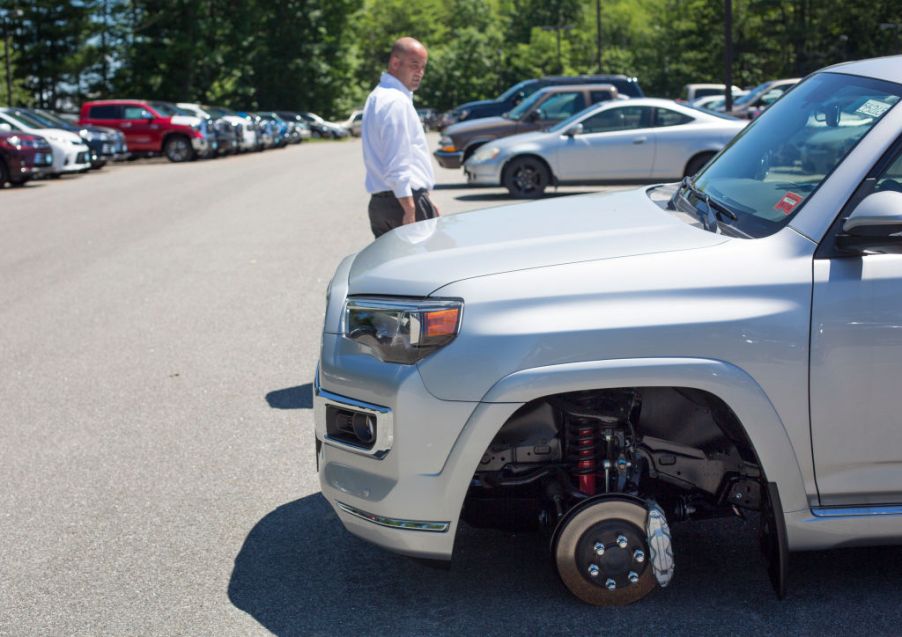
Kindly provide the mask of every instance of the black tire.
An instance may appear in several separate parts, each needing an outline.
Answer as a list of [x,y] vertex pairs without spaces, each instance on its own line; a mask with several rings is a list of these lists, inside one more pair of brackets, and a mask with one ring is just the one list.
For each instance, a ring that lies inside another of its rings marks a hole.
[[192,161],[196,158],[196,153],[189,139],[182,135],[172,135],[166,139],[164,146],[164,153],[168,160],[174,163],[179,163],[188,161]]
[[0,188],[3,188],[9,179],[9,173],[5,163],[3,160],[0,160]]
[[510,161],[503,171],[502,184],[514,198],[537,198],[543,196],[545,189],[551,184],[551,173],[544,161],[536,157],[528,156],[515,158]]
[[684,176],[693,176],[699,172],[710,160],[716,153],[703,153],[693,157],[687,164],[685,169]]

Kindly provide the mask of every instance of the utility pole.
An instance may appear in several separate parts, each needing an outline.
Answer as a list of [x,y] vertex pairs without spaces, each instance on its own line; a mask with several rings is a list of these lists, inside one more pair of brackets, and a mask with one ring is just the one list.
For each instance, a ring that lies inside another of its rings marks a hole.
[[732,74],[733,52],[732,25],[733,21],[732,10],[732,0],[724,0],[724,73],[725,95],[725,113],[729,113],[732,109],[733,105],[732,87],[733,83]]
[[3,13],[3,32],[4,54],[6,88],[7,98],[6,103],[10,106],[14,106],[13,101],[11,67],[11,42],[10,31],[9,14],[8,10]]
[[597,53],[596,64],[598,73],[602,73],[602,38],[601,15],[601,0],[596,0],[596,35]]

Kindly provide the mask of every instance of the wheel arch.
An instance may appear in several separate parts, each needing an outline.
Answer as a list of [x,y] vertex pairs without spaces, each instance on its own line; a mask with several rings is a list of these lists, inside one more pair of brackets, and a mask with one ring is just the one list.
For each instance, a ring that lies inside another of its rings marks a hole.
[[557,183],[557,179],[553,169],[548,160],[536,152],[528,151],[515,154],[506,159],[501,169],[501,181],[504,182],[506,172],[511,164],[518,159],[527,158],[532,158],[542,163],[546,168],[550,177],[549,185],[553,185]]
[[462,158],[462,163],[464,162],[472,156],[478,148],[488,143],[496,140],[498,138],[492,137],[485,137],[483,138],[476,138],[470,141],[464,148]]
[[709,162],[721,149],[717,149],[709,148],[707,149],[699,150],[694,153],[684,165],[683,175],[689,175],[689,167],[696,161],[705,156]]
[[611,389],[629,387],[678,387],[702,390],[720,399],[734,412],[749,441],[767,480],[779,486],[783,512],[807,510],[809,506],[799,461],[781,418],[763,390],[747,372],[729,363],[711,359],[668,358],[664,359],[625,359],[562,364],[518,371],[501,379],[486,394],[467,422],[444,466],[453,470],[455,477],[448,493],[458,513],[462,508],[470,481],[478,466],[484,451],[518,409],[529,402],[553,395],[578,391]]

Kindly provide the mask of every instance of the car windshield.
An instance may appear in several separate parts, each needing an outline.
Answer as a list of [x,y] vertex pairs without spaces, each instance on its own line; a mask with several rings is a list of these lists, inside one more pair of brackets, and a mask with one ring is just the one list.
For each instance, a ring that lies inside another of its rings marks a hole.
[[164,102],[150,102],[149,105],[163,117],[170,117],[176,115],[193,115],[189,111],[176,107],[175,105]]
[[30,111],[30,110],[26,112],[22,111],[17,111],[17,113],[21,113],[32,120],[40,122],[43,127],[57,128],[68,130],[75,129],[71,124],[40,112]]
[[593,112],[601,110],[598,103],[591,105],[579,112],[547,129],[548,132],[562,132],[566,130],[574,124],[578,122],[586,116]]
[[503,116],[515,120],[519,120],[539,101],[546,95],[546,91],[539,91],[526,98],[510,111]]
[[531,91],[526,90],[528,85],[534,81],[530,80],[524,80],[511,87],[498,97],[495,101],[503,102],[510,99],[518,92],[522,90],[525,94]]
[[55,125],[48,124],[29,113],[17,109],[15,110],[9,110],[5,111],[7,115],[15,119],[22,124],[29,128],[54,128]]
[[740,97],[734,101],[734,106],[738,106],[749,102],[758,96],[774,82],[768,81],[758,85],[752,89],[746,94]]
[[47,121],[50,126],[68,130],[75,130],[76,128],[71,122],[67,121],[60,117],[45,111],[40,110],[38,111],[30,111],[34,116],[39,118],[43,121]]
[[884,114],[896,105],[902,96],[902,85],[873,79],[835,73],[819,73],[799,84],[745,129],[696,177],[695,184],[699,196],[676,197],[677,205],[697,205],[709,196],[715,205],[727,206],[737,216],[733,225],[744,234],[753,237],[768,236],[786,225],[824,181]]

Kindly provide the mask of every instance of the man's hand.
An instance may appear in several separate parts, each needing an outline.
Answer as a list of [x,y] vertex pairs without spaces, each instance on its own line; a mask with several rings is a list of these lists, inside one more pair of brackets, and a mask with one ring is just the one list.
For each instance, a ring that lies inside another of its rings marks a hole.
[[416,210],[413,196],[407,197],[399,197],[398,200],[403,210],[402,225],[413,224],[416,220],[415,216]]

